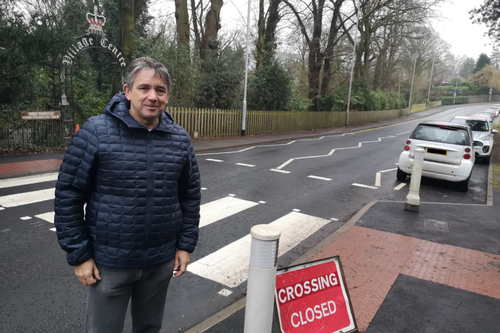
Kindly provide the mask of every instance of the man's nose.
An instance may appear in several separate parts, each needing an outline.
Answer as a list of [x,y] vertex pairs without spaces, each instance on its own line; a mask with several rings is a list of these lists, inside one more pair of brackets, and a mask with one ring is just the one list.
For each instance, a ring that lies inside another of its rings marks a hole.
[[151,89],[148,94],[148,99],[154,101],[156,101],[158,98],[156,91],[153,89]]

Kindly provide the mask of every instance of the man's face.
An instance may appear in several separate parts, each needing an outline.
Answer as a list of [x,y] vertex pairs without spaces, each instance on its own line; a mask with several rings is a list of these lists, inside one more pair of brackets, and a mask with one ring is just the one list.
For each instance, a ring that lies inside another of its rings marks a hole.
[[130,112],[133,117],[140,123],[144,125],[149,124],[155,121],[164,109],[169,99],[169,95],[166,82],[158,76],[153,75],[155,74],[154,69],[147,69],[138,72],[134,78],[133,86],[131,87],[124,85],[123,89],[127,98],[131,103]]

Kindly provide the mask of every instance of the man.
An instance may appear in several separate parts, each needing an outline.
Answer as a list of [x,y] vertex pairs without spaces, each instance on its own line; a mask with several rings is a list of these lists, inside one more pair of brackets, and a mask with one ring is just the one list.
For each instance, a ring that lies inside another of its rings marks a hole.
[[91,117],[74,136],[64,157],[56,186],[55,211],[55,224],[60,245],[67,254],[67,260],[81,283],[88,287],[88,298],[86,327],[87,333],[109,333],[122,332],[127,308],[130,299],[134,333],[160,332],[168,285],[174,271],[177,278],[185,272],[198,238],[200,199],[200,183],[198,167],[192,145],[186,131],[176,123],[164,108],[168,102],[171,83],[168,71],[162,64],[146,56],[132,61],[125,78],[124,92],[113,97],[102,115]]

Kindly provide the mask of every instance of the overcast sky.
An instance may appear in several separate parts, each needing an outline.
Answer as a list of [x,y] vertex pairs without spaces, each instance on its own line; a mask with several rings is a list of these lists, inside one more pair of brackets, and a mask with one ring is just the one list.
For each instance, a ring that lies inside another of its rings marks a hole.
[[440,34],[442,38],[450,44],[452,48],[452,52],[456,55],[466,55],[477,60],[478,57],[481,53],[485,53],[491,56],[492,47],[490,39],[486,36],[482,36],[488,31],[485,25],[472,24],[469,12],[472,8],[479,7],[485,0],[448,0],[448,3],[441,5],[439,9],[443,18],[438,20],[433,20],[433,27]]

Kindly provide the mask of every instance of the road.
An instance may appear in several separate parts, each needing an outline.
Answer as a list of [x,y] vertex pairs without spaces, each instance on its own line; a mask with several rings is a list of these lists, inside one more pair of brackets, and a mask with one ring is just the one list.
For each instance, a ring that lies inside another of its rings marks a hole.
[[[409,185],[396,180],[396,163],[410,133],[419,121],[411,121],[376,129],[329,137],[306,139],[252,147],[230,149],[197,155],[202,179],[202,217],[199,243],[191,258],[190,270],[182,277],[172,279],[165,315],[163,332],[183,332],[226,307],[241,297],[245,290],[248,261],[250,228],[257,224],[271,224],[281,229],[279,267],[287,266],[337,229],[362,207],[372,200],[405,200]],[[82,332],[87,289],[79,284],[58,245],[51,221],[53,217],[53,190],[56,174],[21,179],[1,180],[0,185],[0,326],[0,332]],[[421,201],[485,204],[488,164],[477,163],[474,169],[468,193],[459,192],[447,183],[428,179],[422,180]],[[456,115],[470,115],[485,109],[484,105],[469,105],[454,108],[427,118],[434,120],[449,120]],[[130,332],[131,322],[127,315],[125,332]]]

